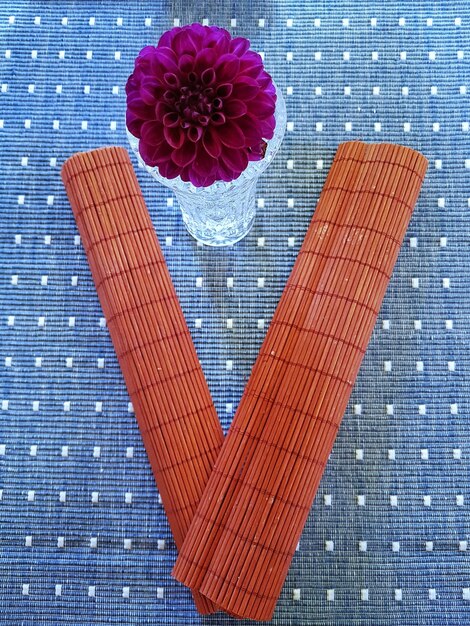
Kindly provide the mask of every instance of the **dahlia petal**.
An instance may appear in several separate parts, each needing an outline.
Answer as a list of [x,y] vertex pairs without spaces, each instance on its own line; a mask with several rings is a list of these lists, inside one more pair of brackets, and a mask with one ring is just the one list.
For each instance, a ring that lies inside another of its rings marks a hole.
[[136,60],[138,62],[139,62],[155,52],[155,46],[149,45],[148,45],[141,49],[141,50]]
[[185,141],[182,146],[173,152],[171,157],[174,163],[180,167],[184,167],[191,163],[194,159],[196,155],[196,144],[190,141]]
[[136,63],[132,76],[133,81],[137,88],[144,77],[150,74],[151,74],[151,70],[147,68],[143,69]]
[[261,56],[257,53],[249,49],[243,56],[240,60],[239,72],[240,74],[250,76],[256,79],[263,70],[263,62]]
[[199,74],[209,67],[213,67],[217,57],[217,54],[214,50],[207,47],[203,47],[197,54],[195,58],[194,67],[194,71]]
[[208,98],[213,98],[214,94],[214,88],[209,86],[209,87],[204,88],[203,92],[202,92],[204,96],[205,96]]
[[239,71],[240,65],[240,60],[237,56],[233,54],[227,53],[219,57],[216,62],[214,68],[216,72],[218,80],[225,82],[233,80]]
[[265,72],[262,72],[256,79],[262,90],[270,95],[275,96],[275,89],[272,80],[271,76]]
[[163,122],[164,126],[170,127],[174,127],[180,124],[180,117],[178,113],[175,111],[171,111],[173,112],[166,113],[163,118]]
[[201,44],[206,36],[206,31],[207,27],[203,26],[200,23],[196,22],[191,24],[183,27],[191,31],[191,34],[197,43],[199,49],[201,46]]
[[241,129],[239,125],[235,122],[231,120],[227,120],[225,124],[219,128],[218,132],[222,143],[228,147],[233,148],[243,148],[246,142],[244,134]]
[[226,182],[230,182],[239,176],[241,172],[235,172],[231,169],[229,167],[222,159],[219,159],[218,170],[218,179]]
[[218,97],[223,98],[229,97],[232,93],[233,89],[233,84],[229,83],[224,83],[220,85],[217,88],[216,92]]
[[189,174],[190,168],[190,166],[185,166],[187,167],[182,168],[179,175],[180,175],[181,180],[185,182],[190,182]]
[[265,153],[267,145],[265,141],[262,141],[257,144],[252,146],[248,149],[248,157],[249,161],[258,161],[264,158]]
[[193,41],[196,48],[196,53],[202,46],[202,42],[204,37],[205,29],[203,26],[197,23],[194,23],[187,28],[189,37]]
[[128,77],[125,88],[126,95],[134,94],[135,93],[139,91],[140,87],[140,80],[137,79],[136,73],[135,71]]
[[248,158],[249,162],[256,161],[260,161],[263,157],[263,155],[257,150],[255,151],[249,151],[248,154]]
[[161,98],[164,92],[158,81],[151,77],[145,77],[140,85],[139,94],[142,99],[144,103],[150,106],[155,106],[155,105],[159,98]]
[[252,66],[253,65],[258,65],[263,66],[263,61],[261,55],[257,52],[249,48],[243,56],[242,63],[246,63],[250,62]]
[[225,29],[219,26],[213,25],[215,26],[212,26],[208,27],[211,32],[216,33],[217,33],[219,37],[229,41],[232,39],[231,34]]
[[179,69],[184,73],[188,73],[192,71],[194,66],[194,57],[188,54],[183,54],[179,60],[178,65]]
[[156,150],[155,146],[152,146],[141,141],[140,140],[139,147],[139,152],[141,157],[146,164],[152,167],[156,166],[158,161],[155,155]]
[[246,76],[240,76],[233,82],[233,87],[232,96],[236,99],[247,101],[252,99],[259,93],[260,89],[258,82],[254,79],[250,77]]
[[254,99],[250,100],[248,105],[251,114],[259,119],[264,119],[274,114],[275,108],[275,104],[272,98],[261,91]]
[[223,150],[223,151],[219,160],[227,166],[231,171],[240,173],[247,167],[248,163],[248,156],[246,150],[237,150],[226,147]]
[[250,43],[248,39],[242,37],[238,37],[233,39],[230,43],[230,52],[236,56],[240,57],[249,49]]
[[142,119],[154,119],[154,107],[148,105],[138,96],[133,94],[127,98],[127,108],[133,113],[137,116]]
[[165,141],[156,146],[150,145],[140,139],[139,146],[139,153],[146,164],[152,166],[158,165],[169,160],[172,152],[172,149]]
[[185,135],[183,129],[180,127],[168,127],[164,126],[164,136],[166,140],[171,147],[176,149],[181,147],[184,143]]
[[139,53],[135,61],[135,69],[147,73],[151,69],[153,60],[157,49],[153,46],[145,46]]
[[232,99],[228,99],[224,104],[223,111],[227,118],[237,118],[243,116],[247,111],[247,105],[240,100]]
[[212,157],[217,158],[219,157],[222,151],[222,145],[218,133],[211,127],[209,127],[205,130],[202,141],[205,149]]
[[169,48],[164,47],[162,48],[157,48],[152,59],[152,71],[160,80],[166,72],[178,74],[178,67],[177,58],[174,52]]
[[169,179],[175,178],[179,175],[180,171],[180,167],[178,167],[171,159],[159,164],[158,163],[158,167],[159,173],[163,176]]
[[201,176],[207,176],[211,174],[216,168],[218,163],[217,159],[213,158],[204,148],[201,144],[198,144],[198,148],[196,153],[196,157],[192,163],[192,169]]
[[262,120],[260,124],[261,133],[263,138],[268,140],[272,138],[274,134],[274,130],[276,125],[276,121],[274,115],[264,120]]
[[128,129],[134,137],[140,138],[141,134],[141,128],[143,124],[143,120],[136,116],[131,111],[127,110],[126,113],[126,125]]
[[277,102],[277,96],[276,89],[273,83],[271,83],[271,85],[265,89],[264,88],[264,93],[272,98],[275,103]]
[[146,144],[154,146],[159,145],[164,139],[163,126],[160,122],[156,121],[147,121],[142,124],[140,133],[140,137]]
[[156,155],[159,161],[162,162],[169,160],[173,151],[173,149],[167,142],[163,141],[157,146],[155,146],[156,151]]
[[188,170],[189,179],[192,184],[197,187],[201,187],[205,186],[204,183],[207,177],[198,173],[192,168]]
[[163,101],[159,101],[155,107],[154,110],[154,116],[157,120],[162,121],[165,115],[174,111],[174,107],[173,107],[169,104],[168,103]]
[[193,125],[188,128],[187,133],[187,137],[190,141],[195,143],[199,141],[201,139],[203,131],[201,127]]
[[202,72],[201,76],[201,80],[203,84],[203,85],[208,86],[213,85],[215,81],[216,77],[216,76],[215,72],[213,68],[208,68]]
[[177,95],[174,91],[170,90],[165,90],[163,94],[163,98],[166,103],[168,104],[172,104],[176,101],[177,97]]
[[263,69],[257,66],[251,66],[251,65],[238,73],[241,75],[245,76],[256,79],[257,81]]
[[207,187],[213,184],[216,180],[220,180],[220,178],[218,172],[214,172],[214,173],[204,179],[202,186],[205,187]]
[[213,125],[220,126],[226,123],[226,119],[225,115],[221,112],[216,112],[212,114],[210,119]]
[[[178,60],[178,56],[171,47],[159,46],[155,48],[156,55],[160,60],[164,61],[170,65],[177,66]],[[173,67],[172,69],[168,68],[170,71],[174,71]]]
[[181,29],[181,27],[175,27],[163,33],[160,38],[158,42],[158,47],[167,47],[171,48],[171,44],[173,40],[176,35]]
[[245,138],[247,145],[251,145],[255,144],[260,141],[263,136],[262,127],[260,122],[252,117],[252,116],[248,114],[237,120],[237,123],[241,129]]
[[229,51],[231,36],[226,30],[216,26],[212,26],[207,29],[205,38],[204,45],[212,48],[217,47],[219,55],[223,54]]
[[180,85],[180,81],[178,75],[172,72],[166,72],[164,75],[164,80],[167,86],[174,89],[179,87]]
[[213,99],[212,104],[213,109],[217,110],[217,111],[222,109],[223,105],[223,102],[221,98],[217,97]]
[[184,28],[175,34],[170,47],[174,50],[178,57],[185,54],[192,55],[194,56],[197,52],[197,43],[192,36],[190,29]]

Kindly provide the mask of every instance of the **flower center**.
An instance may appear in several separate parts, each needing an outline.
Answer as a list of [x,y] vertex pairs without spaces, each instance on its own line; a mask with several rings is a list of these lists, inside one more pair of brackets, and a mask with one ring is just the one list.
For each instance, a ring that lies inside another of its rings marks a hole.
[[182,121],[197,123],[203,126],[207,126],[215,106],[214,99],[214,90],[210,87],[204,87],[204,85],[198,83],[191,85],[191,84],[183,86],[177,92],[175,102],[175,107],[181,117]]
[[164,95],[166,102],[174,107],[175,113],[178,117],[179,125],[186,130],[193,126],[206,127],[211,123],[218,124],[225,122],[225,117],[222,112],[223,106],[223,97],[227,95],[226,90],[215,86],[215,72],[210,68],[202,73],[200,77],[193,72],[189,73],[185,84],[176,84],[167,79],[167,84],[169,88]]

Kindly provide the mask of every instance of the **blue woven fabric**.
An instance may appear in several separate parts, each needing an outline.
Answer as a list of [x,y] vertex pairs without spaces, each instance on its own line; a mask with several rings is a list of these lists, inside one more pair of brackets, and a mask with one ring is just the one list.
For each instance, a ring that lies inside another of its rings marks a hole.
[[286,97],[289,125],[282,149],[258,185],[258,217],[249,237],[232,248],[215,250],[197,246],[185,231],[176,202],[141,169],[138,175],[224,429],[229,425],[308,224],[338,144],[349,139],[400,142],[422,151],[430,159],[429,171],[341,429],[273,619],[277,625],[470,624],[469,357],[470,232],[469,65],[470,8],[466,2],[305,2],[138,2],[7,2],[0,7],[1,228],[0,234],[0,624],[119,624],[226,625],[239,623],[221,614],[204,618],[195,613],[189,591],[169,577],[177,553],[158,496],[59,173],[62,162],[74,152],[110,144],[125,145],[125,82],[138,51],[173,25],[205,20],[251,39]]

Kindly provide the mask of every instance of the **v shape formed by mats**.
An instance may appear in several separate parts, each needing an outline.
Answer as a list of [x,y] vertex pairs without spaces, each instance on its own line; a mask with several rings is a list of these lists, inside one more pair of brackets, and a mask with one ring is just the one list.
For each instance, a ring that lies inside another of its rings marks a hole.
[[127,153],[115,147],[74,155],[63,165],[62,174],[115,348],[175,540],[181,551],[174,575],[195,590],[195,604],[203,614],[220,607],[240,617],[270,620],[345,409],[427,169],[427,160],[414,150],[395,145],[352,142],[340,145],[307,233],[223,447],[222,431],[174,289]]

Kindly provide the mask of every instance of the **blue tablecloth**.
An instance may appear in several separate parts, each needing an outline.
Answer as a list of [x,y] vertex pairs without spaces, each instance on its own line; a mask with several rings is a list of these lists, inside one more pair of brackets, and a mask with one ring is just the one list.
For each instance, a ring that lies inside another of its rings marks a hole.
[[36,2],[8,1],[0,7],[1,58],[0,129],[1,146],[0,265],[0,624],[126,624],[224,625],[240,623],[221,614],[203,619],[195,613],[189,591],[169,577],[176,554],[59,173],[62,162],[74,152],[110,144],[125,145],[125,84],[138,51],[174,25],[206,20],[250,39],[287,99],[288,129],[281,151],[258,185],[258,218],[248,238],[229,249],[199,247],[185,231],[176,202],[141,169],[138,175],[224,429],[229,425],[312,214],[338,143],[351,139],[398,142],[420,150],[430,159],[429,171],[341,429],[273,619],[278,625],[470,624],[470,484],[469,386],[470,238],[469,60],[470,7],[465,1],[353,2],[240,1],[196,2]]

